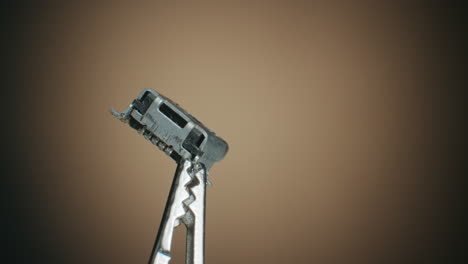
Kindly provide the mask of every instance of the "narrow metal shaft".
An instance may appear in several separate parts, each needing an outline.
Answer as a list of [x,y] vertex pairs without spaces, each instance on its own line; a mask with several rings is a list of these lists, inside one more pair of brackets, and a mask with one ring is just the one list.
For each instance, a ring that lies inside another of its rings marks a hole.
[[204,241],[205,207],[206,185],[206,170],[199,164],[195,164],[188,160],[183,160],[178,165],[159,230],[149,263],[152,264],[168,264],[171,258],[171,246],[175,227],[176,228],[182,221],[187,228],[187,236],[186,259],[187,264],[204,264]]
[[194,215],[192,217],[186,220],[187,232],[186,262],[186,264],[204,264],[204,256],[205,234],[205,211],[206,189],[206,173],[204,169],[202,169],[195,173],[194,175],[199,184],[191,189],[195,199],[189,206],[189,211],[186,216]]

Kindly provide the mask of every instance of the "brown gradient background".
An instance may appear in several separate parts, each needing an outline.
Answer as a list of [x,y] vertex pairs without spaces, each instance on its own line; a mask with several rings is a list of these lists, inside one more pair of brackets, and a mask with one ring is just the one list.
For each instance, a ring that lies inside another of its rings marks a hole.
[[[437,108],[440,103],[439,91],[429,88],[436,68],[428,58],[436,38],[426,18],[431,12],[387,1],[378,4],[349,2],[257,2],[231,3],[186,1],[110,2],[43,4],[26,9],[19,34],[21,59],[17,71],[23,85],[16,110],[23,120],[18,124],[21,162],[24,180],[15,187],[24,195],[17,206],[27,220],[21,227],[28,227],[17,239],[16,255],[24,257],[37,251],[41,263],[146,263],[153,245],[175,168],[174,162],[132,130],[116,120],[107,112],[112,106],[122,111],[143,88],[151,87],[177,102],[226,140],[231,148],[225,160],[213,167],[210,177],[215,186],[208,188],[206,239],[206,263],[411,263],[427,261],[438,254],[446,228],[442,213],[448,190],[446,184],[435,174],[439,168],[441,121]],[[176,236],[174,263],[183,263],[184,233],[181,227]]]

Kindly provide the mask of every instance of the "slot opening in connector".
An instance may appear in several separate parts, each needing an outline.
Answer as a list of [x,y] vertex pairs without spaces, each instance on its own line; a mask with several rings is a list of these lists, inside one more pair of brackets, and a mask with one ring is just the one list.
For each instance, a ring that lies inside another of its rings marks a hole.
[[159,111],[167,117],[177,125],[181,128],[184,128],[188,122],[187,120],[186,120],[172,109],[171,107],[164,103],[162,103],[159,108]]

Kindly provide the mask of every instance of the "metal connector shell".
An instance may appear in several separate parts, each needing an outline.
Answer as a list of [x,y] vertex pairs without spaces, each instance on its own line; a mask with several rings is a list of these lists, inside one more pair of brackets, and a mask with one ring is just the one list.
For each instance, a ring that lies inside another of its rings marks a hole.
[[203,164],[207,170],[215,163],[223,159],[228,150],[228,144],[182,108],[177,104],[162,95],[151,89],[145,89],[140,94],[127,109],[123,113],[119,113],[112,109],[111,112],[122,121],[127,123],[145,137],[171,157],[178,162],[180,159],[191,160],[198,156],[198,162]]

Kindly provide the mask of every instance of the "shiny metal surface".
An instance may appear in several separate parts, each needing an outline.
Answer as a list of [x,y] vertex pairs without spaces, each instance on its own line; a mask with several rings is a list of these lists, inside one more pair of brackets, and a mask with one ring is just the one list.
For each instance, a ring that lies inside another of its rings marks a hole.
[[111,113],[123,122],[127,123],[177,162],[181,159],[192,159],[198,155],[199,161],[208,169],[216,162],[222,160],[228,150],[228,144],[222,139],[177,104],[152,89],[144,89],[126,110],[120,113],[111,108]]
[[199,163],[194,163],[191,161],[185,160],[179,164],[176,173],[156,241],[150,260],[150,264],[168,264],[171,258],[171,246],[173,237],[174,229],[182,223],[187,227],[187,237],[186,260],[186,264],[200,264],[204,263],[204,236],[205,194],[206,186],[205,182],[206,172]]
[[171,247],[175,228],[182,223],[187,227],[186,246],[186,264],[204,264],[205,209],[206,187],[210,183],[207,179],[208,170],[214,163],[223,159],[228,150],[227,143],[206,127],[199,121],[180,107],[175,103],[151,89],[145,89],[141,93],[126,110],[121,113],[111,109],[111,113],[123,122],[127,123],[139,133],[176,161],[178,165],[176,171],[156,240],[149,262],[151,264],[168,264],[171,259]]

